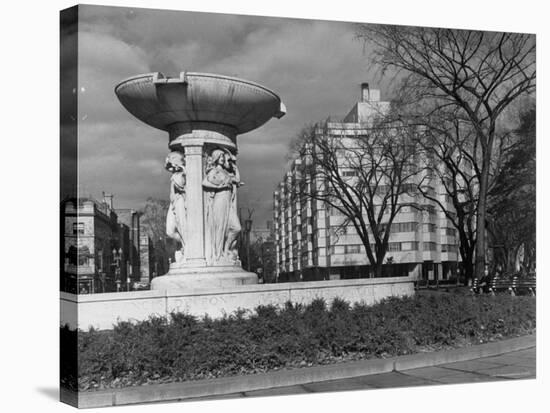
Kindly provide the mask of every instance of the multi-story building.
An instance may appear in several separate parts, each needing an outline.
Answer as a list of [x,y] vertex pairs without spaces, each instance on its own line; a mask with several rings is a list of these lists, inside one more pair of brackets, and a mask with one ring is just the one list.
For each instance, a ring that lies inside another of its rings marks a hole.
[[142,282],[140,272],[140,216],[139,212],[132,209],[121,209],[117,208],[115,211],[118,218],[118,222],[123,224],[129,228],[129,238],[128,261],[128,267],[127,272],[131,282]]
[[109,292],[126,289],[128,253],[130,247],[129,236],[129,229],[126,225],[118,223],[117,216],[112,207],[112,196],[107,195],[101,203],[89,198],[72,198],[62,201],[62,220],[64,228],[62,253],[64,263],[61,281],[61,290],[78,294],[90,293]]
[[268,283],[275,282],[276,264],[275,248],[275,244],[273,240],[270,239],[265,241],[261,245],[261,257],[263,273],[264,282]]
[[[307,175],[308,157],[304,150],[292,163],[274,194],[274,222],[276,265],[276,274],[279,281],[294,280],[315,280],[367,277],[373,272],[363,244],[351,223],[347,224],[344,215],[335,208],[331,208],[322,200],[306,196],[318,187],[317,178]],[[406,195],[407,199],[393,221],[382,275],[404,276],[409,275],[428,280],[446,279],[455,273],[459,261],[457,232],[435,201],[429,200],[420,193]],[[368,84],[361,84],[361,99],[341,122],[328,121],[316,128],[314,133],[352,142],[362,136],[368,136],[378,115],[387,113],[391,103],[380,101],[380,91],[369,89]],[[413,178],[418,181],[408,183],[415,188],[421,178],[423,188],[445,206],[447,210],[452,210],[452,206],[442,187],[425,175],[430,174],[428,169]],[[337,155],[343,166],[346,153]],[[421,151],[414,156],[424,156]]]
[[[140,283],[145,284],[150,284],[151,280],[156,276],[165,272],[163,270],[158,268],[158,264],[155,258],[155,254],[152,240],[146,233],[142,233],[139,240],[139,249],[141,262],[140,263]],[[161,271],[159,274],[159,270]]]

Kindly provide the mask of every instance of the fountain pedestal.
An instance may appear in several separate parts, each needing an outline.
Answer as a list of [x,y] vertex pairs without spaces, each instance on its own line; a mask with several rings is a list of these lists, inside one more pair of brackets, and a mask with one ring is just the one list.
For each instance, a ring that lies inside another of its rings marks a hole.
[[152,280],[151,288],[155,290],[186,290],[220,288],[257,283],[257,275],[242,269],[236,254],[236,237],[241,228],[236,213],[236,192],[240,182],[240,175],[236,166],[237,136],[259,127],[273,117],[282,117],[285,113],[284,105],[276,94],[260,85],[244,80],[211,74],[182,72],[178,78],[170,78],[158,73],[139,75],[121,82],[114,90],[125,108],[139,119],[152,126],[169,132],[170,155],[165,166],[172,174],[170,195],[171,205],[167,219],[167,233],[182,243],[182,247],[168,273]]
[[170,125],[170,150],[184,152],[187,181],[186,185],[187,205],[187,232],[189,240],[186,244],[184,257],[171,263],[169,272],[165,275],[152,279],[151,288],[155,290],[185,290],[219,288],[250,284],[257,284],[257,274],[243,270],[239,261],[222,263],[212,263],[207,261],[206,256],[205,233],[205,194],[203,187],[206,154],[214,148],[223,148],[231,152],[236,152],[236,134],[233,128],[209,122],[193,123],[183,122]]

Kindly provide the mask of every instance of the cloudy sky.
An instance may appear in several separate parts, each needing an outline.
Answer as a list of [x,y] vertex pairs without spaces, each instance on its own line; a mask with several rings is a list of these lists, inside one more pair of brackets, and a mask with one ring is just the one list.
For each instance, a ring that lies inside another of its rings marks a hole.
[[207,72],[239,77],[262,84],[278,93],[287,107],[287,115],[280,119],[273,119],[259,129],[238,137],[240,172],[245,185],[239,191],[239,207],[255,209],[254,218],[256,226],[263,227],[272,214],[272,193],[285,172],[289,141],[306,124],[325,119],[328,115],[337,117],[345,115],[359,98],[359,83],[366,81],[382,90],[382,99],[387,95],[386,87],[368,65],[368,47],[354,37],[354,26],[348,23],[170,11],[92,6],[81,6],[79,16],[79,195],[100,198],[102,191],[113,193],[116,208],[141,208],[148,197],[167,198],[169,175],[162,166],[167,152],[168,137],[166,133],[143,124],[127,112],[118,101],[113,90],[115,85],[123,79],[137,74],[158,71],[170,76],[176,76],[182,71]]

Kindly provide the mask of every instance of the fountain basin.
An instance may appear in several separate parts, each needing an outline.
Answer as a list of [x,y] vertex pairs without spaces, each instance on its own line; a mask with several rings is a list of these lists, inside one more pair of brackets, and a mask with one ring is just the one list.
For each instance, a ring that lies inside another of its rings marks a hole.
[[115,87],[115,93],[124,107],[133,115],[150,126],[170,132],[173,124],[213,123],[230,128],[236,134],[243,134],[259,127],[273,117],[280,118],[286,113],[286,108],[277,94],[261,85],[246,80],[214,74],[189,72],[181,72],[178,78],[168,77],[159,72],[134,76],[123,81]]

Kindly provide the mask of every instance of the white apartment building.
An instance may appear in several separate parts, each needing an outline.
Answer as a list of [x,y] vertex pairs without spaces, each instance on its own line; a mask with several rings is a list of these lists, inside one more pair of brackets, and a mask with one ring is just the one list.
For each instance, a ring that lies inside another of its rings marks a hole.
[[[310,191],[315,183],[302,178],[307,160],[304,155],[294,160],[274,194],[274,224],[276,259],[276,275],[280,281],[339,279],[368,277],[372,270],[364,247],[352,224],[342,225],[345,218],[341,212],[328,206],[322,201],[302,196],[305,191]],[[383,276],[412,276],[427,280],[444,280],[454,275],[459,261],[457,232],[436,203],[418,194],[406,195],[411,206],[404,206],[396,216],[391,227],[391,233],[383,271]],[[315,134],[328,134],[352,141],[354,137],[368,135],[376,115],[389,111],[390,103],[381,101],[379,90],[369,90],[368,84],[361,84],[361,99],[341,122],[328,122],[315,130]],[[451,210],[450,201],[445,194],[444,188],[434,184],[426,189]],[[420,175],[414,179],[423,179]]]

